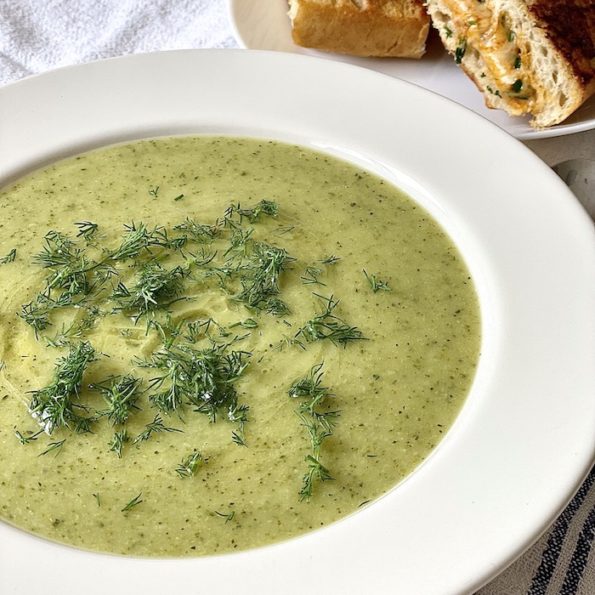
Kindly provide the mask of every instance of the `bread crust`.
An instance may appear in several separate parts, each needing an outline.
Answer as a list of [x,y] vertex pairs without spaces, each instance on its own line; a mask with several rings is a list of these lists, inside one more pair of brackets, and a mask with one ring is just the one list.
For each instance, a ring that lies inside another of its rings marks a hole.
[[541,0],[529,2],[528,7],[530,12],[545,32],[551,42],[565,58],[572,69],[577,80],[585,87],[595,83],[595,77],[593,61],[595,57],[595,2],[591,0]]
[[474,0],[428,0],[428,10],[446,48],[457,57],[461,66],[483,93],[487,107],[504,109],[511,115],[532,114],[531,124],[538,128],[554,125],[563,121],[595,93],[595,5],[592,0],[485,0],[481,3]]
[[359,56],[420,58],[425,53],[425,44],[429,29],[429,18],[420,0],[290,0],[290,16],[292,20],[292,36],[296,44],[306,47]]

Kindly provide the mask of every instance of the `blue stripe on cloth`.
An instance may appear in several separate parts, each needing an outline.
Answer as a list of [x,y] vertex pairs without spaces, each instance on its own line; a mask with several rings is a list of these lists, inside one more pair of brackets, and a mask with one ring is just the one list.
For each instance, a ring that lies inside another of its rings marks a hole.
[[560,552],[571,522],[574,516],[584,501],[590,489],[595,481],[595,467],[593,467],[588,476],[580,488],[571,501],[555,522],[551,530],[550,536],[543,552],[541,562],[536,572],[533,577],[531,585],[526,595],[545,595],[559,558]]
[[559,595],[574,595],[577,591],[582,577],[587,564],[593,540],[595,536],[595,507],[593,507],[588,516],[578,537],[575,548],[568,566],[567,572]]

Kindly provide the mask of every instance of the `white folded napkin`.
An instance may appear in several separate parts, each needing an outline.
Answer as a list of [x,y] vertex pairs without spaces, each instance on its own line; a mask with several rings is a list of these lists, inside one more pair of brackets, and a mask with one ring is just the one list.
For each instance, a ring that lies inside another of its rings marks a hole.
[[125,54],[182,48],[237,47],[228,24],[225,3],[217,0],[0,0],[0,84],[57,67]]

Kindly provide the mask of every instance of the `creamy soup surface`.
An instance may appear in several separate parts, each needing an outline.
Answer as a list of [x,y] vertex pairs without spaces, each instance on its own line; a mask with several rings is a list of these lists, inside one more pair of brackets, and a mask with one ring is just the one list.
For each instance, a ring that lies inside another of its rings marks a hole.
[[113,146],[64,160],[27,176],[0,193],[0,519],[30,532],[86,549],[141,556],[192,556],[240,550],[282,540],[336,521],[385,493],[423,461],[451,426],[470,388],[480,348],[480,315],[473,283],[456,247],[429,215],[393,185],[352,165],[320,153],[282,143],[230,137],[173,137]]

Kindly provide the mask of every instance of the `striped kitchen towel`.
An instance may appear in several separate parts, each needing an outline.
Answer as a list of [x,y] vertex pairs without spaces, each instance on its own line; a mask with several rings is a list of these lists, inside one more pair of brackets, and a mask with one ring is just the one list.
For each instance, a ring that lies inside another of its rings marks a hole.
[[478,595],[595,595],[595,548],[592,547],[595,533],[595,466],[572,500],[550,528],[525,554],[484,588],[479,591]]

